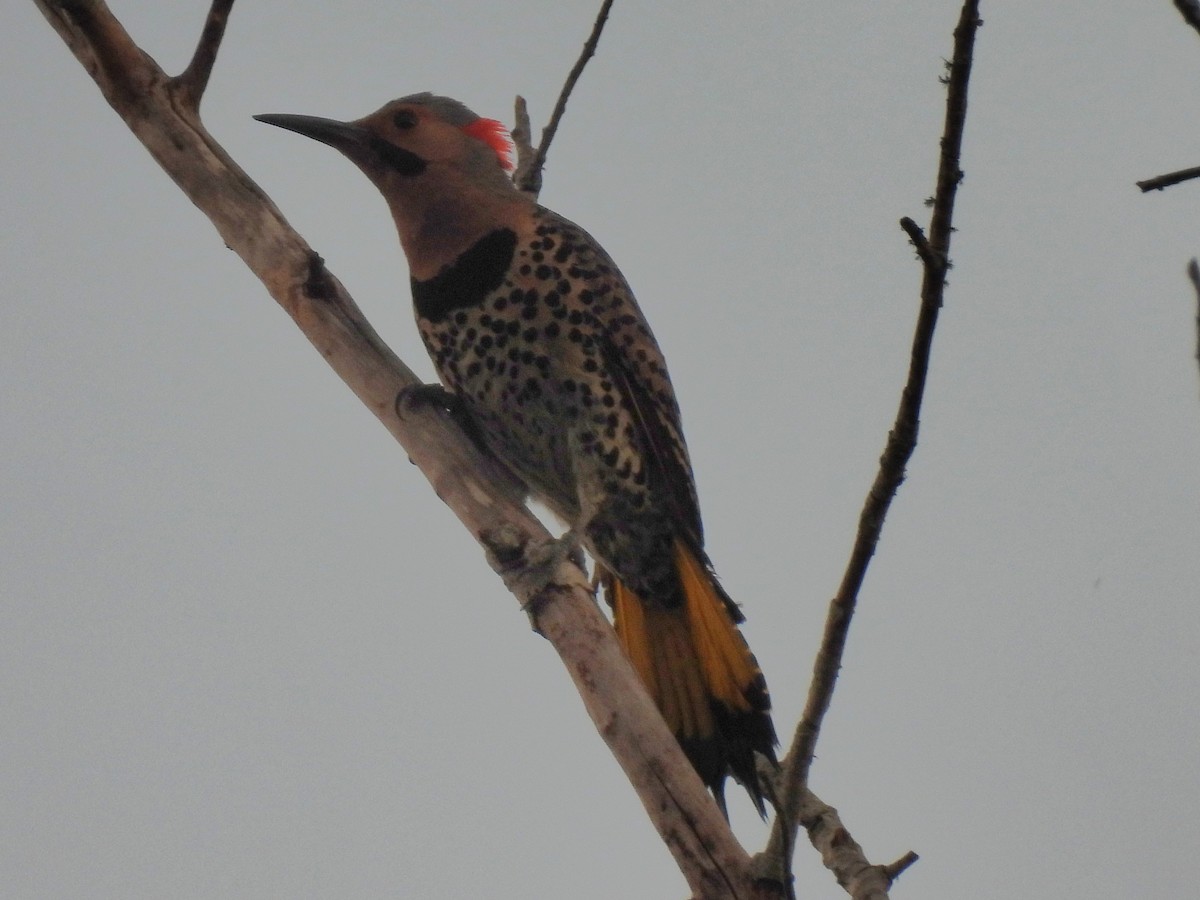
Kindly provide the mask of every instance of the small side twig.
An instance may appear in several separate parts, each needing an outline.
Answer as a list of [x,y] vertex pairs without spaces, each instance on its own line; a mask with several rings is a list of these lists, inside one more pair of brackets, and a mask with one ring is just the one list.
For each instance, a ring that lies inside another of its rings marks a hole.
[[225,31],[226,25],[234,0],[213,0],[202,32],[191,60],[186,69],[172,80],[179,97],[186,107],[193,112],[198,112],[200,103],[208,84]]
[[1193,179],[1200,178],[1200,167],[1193,167],[1173,172],[1136,182],[1137,187],[1143,192],[1149,192],[1155,190],[1162,190],[1167,187]]
[[567,76],[550,118],[542,133],[539,145],[528,159],[528,165],[522,168],[519,155],[518,169],[514,179],[520,189],[537,197],[540,192],[542,181],[542,173],[549,149],[565,110],[567,102],[587,63],[595,53],[614,0],[603,0],[589,36],[584,45],[579,57]]
[[536,185],[530,185],[529,171],[537,151],[531,144],[532,128],[526,100],[523,96],[517,94],[514,105],[514,128],[510,131],[516,155],[516,165],[513,177],[514,181],[520,189],[531,194],[535,199],[540,191],[540,176]]
[[945,260],[940,260],[931,246],[921,227],[911,218],[906,216],[901,218],[899,223],[902,229],[907,233],[923,264],[928,267],[943,264]]
[[912,865],[919,860],[919,855],[912,851],[909,851],[897,860],[883,867],[883,872],[888,879],[889,884],[894,883],[899,876]]
[[867,862],[864,851],[845,828],[836,809],[825,803],[806,788],[800,799],[799,818],[807,833],[812,844],[821,854],[824,865],[835,874],[839,883],[854,900],[886,900],[888,891],[900,873],[917,861],[918,855],[910,851],[898,860],[888,865],[873,865]]

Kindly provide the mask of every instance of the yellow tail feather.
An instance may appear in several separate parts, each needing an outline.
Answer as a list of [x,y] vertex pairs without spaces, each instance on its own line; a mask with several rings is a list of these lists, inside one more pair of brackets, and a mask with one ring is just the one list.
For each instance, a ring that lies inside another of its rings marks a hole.
[[681,611],[647,605],[621,582],[613,578],[612,589],[615,627],[621,644],[673,733],[681,737],[707,737],[713,734],[714,726],[706,689],[686,618]]
[[682,739],[711,737],[715,729],[712,700],[734,713],[748,712],[752,708],[747,692],[760,676],[758,667],[705,568],[684,544],[676,542],[675,559],[685,599],[683,609],[669,609],[657,604],[647,604],[614,576],[611,592],[614,610],[614,624],[623,647],[673,732]]
[[676,564],[683,588],[688,619],[694,644],[701,660],[705,681],[712,696],[729,709],[738,712],[747,712],[752,708],[746,694],[748,687],[760,676],[758,666],[746,642],[727,611],[724,599],[718,594],[711,576],[682,542],[676,541]]

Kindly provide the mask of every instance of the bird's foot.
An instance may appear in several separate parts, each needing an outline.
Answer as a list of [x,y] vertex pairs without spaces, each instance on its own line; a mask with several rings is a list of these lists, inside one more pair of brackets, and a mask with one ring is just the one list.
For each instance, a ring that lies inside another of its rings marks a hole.
[[574,530],[569,530],[559,538],[541,544],[527,553],[525,561],[525,570],[529,579],[542,587],[551,582],[558,567],[564,562],[570,562],[580,569],[586,572],[582,546],[579,538]]
[[586,566],[584,550],[581,537],[578,531],[572,528],[556,539],[553,543],[564,558],[572,562],[586,573]]
[[557,573],[564,562],[569,562],[586,574],[583,549],[578,535],[571,529],[561,537],[541,544],[527,552],[519,579],[525,601],[522,607],[530,618],[535,631],[539,631],[537,621],[540,606],[552,596],[547,589],[558,583]]

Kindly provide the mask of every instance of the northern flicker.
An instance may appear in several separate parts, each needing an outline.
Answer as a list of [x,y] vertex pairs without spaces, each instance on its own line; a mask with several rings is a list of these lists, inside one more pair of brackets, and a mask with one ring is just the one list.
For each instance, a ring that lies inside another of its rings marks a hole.
[[530,493],[566,522],[594,560],[613,613],[616,632],[631,661],[697,772],[723,805],[723,782],[730,773],[746,788],[761,814],[765,796],[756,771],[755,751],[774,761],[775,738],[764,677],[737,626],[744,617],[716,580],[706,553],[692,471],[664,358],[624,278],[600,245],[583,229],[533,201],[511,182],[511,145],[506,128],[451,99],[422,92],[396,100],[360,120],[346,122],[306,116],[264,115],[255,118],[333,146],[354,162],[381,191],[391,210],[407,260],[418,329],[443,384],[490,451],[524,481]]

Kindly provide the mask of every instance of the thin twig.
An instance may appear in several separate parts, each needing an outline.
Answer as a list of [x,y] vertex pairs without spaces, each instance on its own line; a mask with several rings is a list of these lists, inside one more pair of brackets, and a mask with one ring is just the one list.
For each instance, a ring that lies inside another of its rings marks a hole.
[[519,174],[516,183],[520,189],[535,196],[541,192],[542,172],[549,149],[565,110],[567,102],[588,61],[595,54],[601,34],[605,26],[613,0],[603,0],[590,35],[585,43],[578,59],[569,73],[557,100],[549,121],[542,132],[540,143],[527,169]]
[[[1189,180],[1200,178],[1200,167],[1192,167],[1145,180],[1136,182],[1137,186],[1144,192],[1159,190]],[[1174,0],[1174,4],[1187,24],[1200,33],[1200,0]]]
[[975,34],[979,26],[979,0],[966,0],[954,33],[954,52],[949,68],[946,114],[935,196],[928,239],[915,224],[904,226],[918,251],[923,267],[920,310],[914,335],[909,374],[876,477],[862,509],[854,546],[839,590],[831,602],[805,708],[783,766],[782,787],[786,815],[776,821],[767,855],[776,855],[785,843],[783,829],[802,821],[798,810],[807,790],[808,776],[824,716],[829,708],[859,592],[879,539],[887,510],[905,476],[905,468],[916,446],[920,411],[938,314],[942,303],[949,257],[954,201],[963,175],[959,165]]
[[1160,190],[1173,185],[1200,177],[1200,167],[1194,167],[1177,171],[1136,182],[1137,186],[1144,192],[1155,190]]
[[1175,0],[1175,5],[1187,23],[1200,33],[1200,3],[1195,0]]
[[1197,316],[1196,321],[1197,343],[1196,358],[1199,365],[1200,363],[1200,265],[1194,257],[1188,264],[1187,271],[1197,296]]
[[974,38],[978,25],[978,0],[966,0],[955,36],[955,49],[948,91],[946,121],[928,247],[922,259],[924,271],[919,318],[914,336],[909,375],[879,469],[860,516],[855,545],[841,585],[831,607],[817,671],[797,736],[798,757],[794,763],[802,784],[806,779],[824,714],[828,708],[839,669],[847,631],[869,562],[877,545],[885,515],[904,477],[906,465],[916,446],[920,412],[938,314],[942,304],[952,228],[953,205],[962,174],[959,166]]
[[209,81],[224,34],[226,25],[234,0],[213,0],[202,32],[191,60],[185,70],[173,80],[179,95],[185,106],[194,112],[198,112],[200,103]]

